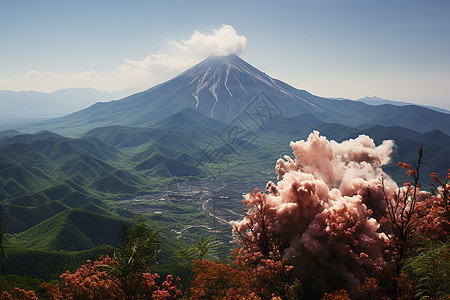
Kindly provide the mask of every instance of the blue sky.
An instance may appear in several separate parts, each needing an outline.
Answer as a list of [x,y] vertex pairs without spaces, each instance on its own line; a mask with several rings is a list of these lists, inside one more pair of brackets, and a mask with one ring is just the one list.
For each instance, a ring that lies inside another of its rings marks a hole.
[[450,1],[403,1],[335,0],[313,1],[219,1],[204,0],[160,1],[20,1],[0,1],[0,89],[50,91],[72,87],[92,87],[105,90],[143,90],[170,78],[214,52],[214,47],[226,47],[219,41],[225,37],[242,58],[261,70],[296,87],[324,97],[343,97],[354,99],[366,96],[377,96],[393,100],[400,100],[450,108]]

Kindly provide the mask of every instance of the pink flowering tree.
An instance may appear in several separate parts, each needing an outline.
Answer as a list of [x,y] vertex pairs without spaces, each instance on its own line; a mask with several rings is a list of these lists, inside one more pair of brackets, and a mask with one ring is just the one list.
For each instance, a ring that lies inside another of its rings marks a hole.
[[[372,199],[382,191],[381,176],[386,178],[385,190],[395,191],[398,186],[382,171],[381,166],[389,162],[392,153],[393,141],[386,141],[377,147],[370,137],[362,135],[355,139],[342,142],[329,141],[317,132],[313,132],[306,141],[290,142],[295,158],[288,157],[278,160],[276,167],[278,178],[277,184],[270,182],[266,185],[267,193],[256,191],[245,196],[244,204],[249,208],[243,220],[233,223],[234,231],[241,246],[238,258],[243,264],[257,271],[265,266],[268,261],[275,274],[288,274],[302,279],[306,292],[315,297],[322,295],[324,291],[331,291],[339,287],[345,287],[355,291],[364,278],[376,276],[384,267],[382,248],[388,237],[380,231],[380,224],[373,216],[373,212],[368,205],[369,195]],[[375,200],[382,202],[381,196]]]

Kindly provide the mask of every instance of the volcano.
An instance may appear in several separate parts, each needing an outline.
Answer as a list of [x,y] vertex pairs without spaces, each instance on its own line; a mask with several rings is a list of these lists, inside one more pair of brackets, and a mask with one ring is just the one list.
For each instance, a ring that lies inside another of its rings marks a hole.
[[420,132],[426,132],[439,129],[450,135],[450,115],[414,105],[404,106],[383,105],[375,106],[348,100],[334,100],[313,95],[306,91],[295,88],[279,80],[272,78],[235,55],[228,56],[213,56],[208,58],[170,80],[144,91],[119,100],[108,102],[100,102],[78,112],[35,125],[34,128],[53,130],[64,133],[84,132],[96,127],[114,125],[139,126],[148,126],[157,120],[185,109],[192,109],[218,120],[229,122],[241,114],[251,101],[263,93],[279,110],[285,117],[291,117],[308,114],[321,121],[356,127],[366,127],[375,125],[392,126],[400,126]]

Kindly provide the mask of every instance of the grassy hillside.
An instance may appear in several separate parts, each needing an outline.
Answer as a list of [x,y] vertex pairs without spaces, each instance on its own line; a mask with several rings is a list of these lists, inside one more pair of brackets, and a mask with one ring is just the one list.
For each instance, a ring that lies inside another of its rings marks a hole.
[[122,224],[127,224],[131,221],[118,217],[113,214],[106,211],[94,212],[81,208],[76,209],[68,209],[56,215],[21,233],[14,236],[15,243],[20,246],[26,248],[32,248],[42,250],[59,250],[76,251],[88,249],[101,246],[107,244],[116,247],[119,245],[119,234]]

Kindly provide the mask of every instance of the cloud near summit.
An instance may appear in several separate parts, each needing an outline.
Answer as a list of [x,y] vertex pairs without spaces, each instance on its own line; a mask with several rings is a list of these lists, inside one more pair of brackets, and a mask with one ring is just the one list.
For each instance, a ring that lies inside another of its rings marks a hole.
[[235,29],[230,25],[222,25],[221,28],[212,30],[212,34],[206,34],[196,31],[192,34],[188,40],[183,40],[180,42],[172,41],[171,44],[175,46],[175,51],[171,55],[163,53],[154,54],[150,54],[145,58],[141,60],[125,59],[122,65],[117,68],[117,73],[126,75],[127,77],[132,76],[137,76],[143,78],[150,74],[156,75],[158,77],[164,76],[164,74],[183,71],[211,55],[223,56],[231,54],[239,54],[246,48],[247,37],[238,35]]
[[175,41],[169,41],[167,51],[156,53],[150,53],[143,59],[126,58],[109,72],[100,73],[93,70],[78,71],[71,74],[57,74],[53,72],[41,72],[37,70],[32,70],[21,76],[12,76],[5,80],[0,80],[0,88],[4,85],[10,89],[23,90],[34,90],[47,92],[63,88],[90,87],[108,91],[129,89],[136,90],[146,89],[165,80],[167,80],[211,55],[223,56],[231,54],[240,54],[246,49],[247,37],[238,34],[233,26],[224,24],[220,28],[212,29],[210,33],[203,33],[196,30],[187,40]]
[[224,56],[232,54],[240,54],[246,47],[247,38],[242,35],[238,35],[235,29],[230,25],[222,25],[222,27],[218,29],[213,29],[213,34],[206,34],[196,31],[194,33],[188,40],[183,41],[180,43],[174,42],[177,47],[186,52],[197,53],[203,56],[217,55],[218,56]]

